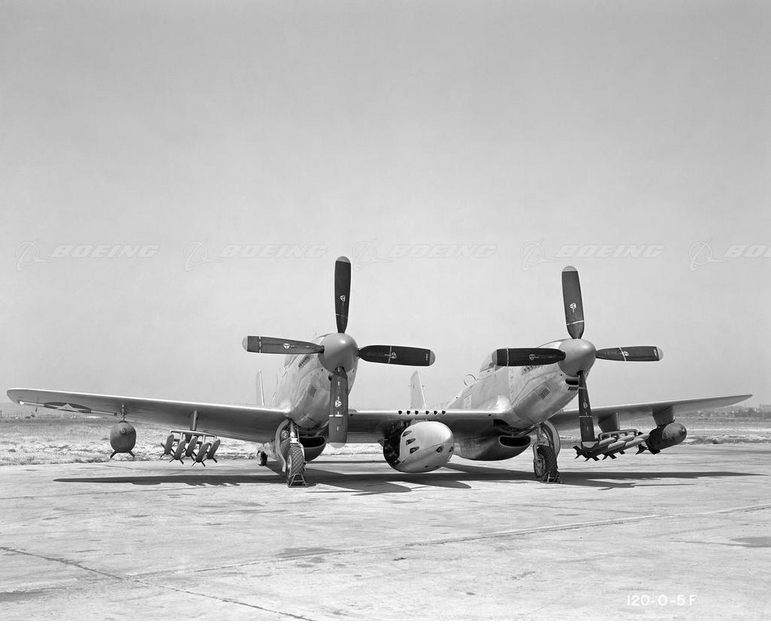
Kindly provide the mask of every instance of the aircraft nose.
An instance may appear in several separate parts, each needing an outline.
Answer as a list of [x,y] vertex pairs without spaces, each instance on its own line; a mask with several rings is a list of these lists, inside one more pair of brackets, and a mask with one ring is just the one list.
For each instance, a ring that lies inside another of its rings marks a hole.
[[582,339],[567,339],[560,344],[559,349],[565,353],[566,357],[563,361],[559,362],[559,366],[566,375],[573,376],[577,376],[580,371],[587,372],[595,362],[596,356],[596,347],[591,343]]
[[342,367],[348,372],[355,368],[356,360],[358,357],[358,346],[352,337],[343,333],[333,333],[325,336],[321,343],[324,347],[324,352],[319,355],[319,359],[322,365],[330,372],[334,372],[337,367]]

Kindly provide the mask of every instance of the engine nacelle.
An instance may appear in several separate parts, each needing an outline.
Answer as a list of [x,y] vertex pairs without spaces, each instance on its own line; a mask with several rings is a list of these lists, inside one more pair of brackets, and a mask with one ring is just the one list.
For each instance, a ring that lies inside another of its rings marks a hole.
[[646,442],[647,447],[651,453],[655,454],[666,448],[682,443],[685,439],[687,435],[687,430],[683,425],[675,422],[671,422],[667,424],[659,426],[650,432]]
[[383,443],[383,453],[386,460],[391,467],[401,472],[410,473],[420,473],[429,472],[440,468],[448,463],[454,451],[454,439],[452,431],[443,423],[432,421],[422,421],[413,423],[388,437]]
[[327,443],[325,437],[305,437],[301,436],[299,439],[304,448],[305,460],[309,462],[317,458],[323,451]]
[[114,451],[110,457],[117,453],[131,453],[136,443],[136,429],[126,421],[122,421],[112,427],[110,434],[110,444]]
[[485,437],[468,438],[458,441],[457,450],[458,455],[469,460],[488,461],[494,461],[510,459],[526,451],[531,444],[530,436],[513,437],[506,435],[494,435]]

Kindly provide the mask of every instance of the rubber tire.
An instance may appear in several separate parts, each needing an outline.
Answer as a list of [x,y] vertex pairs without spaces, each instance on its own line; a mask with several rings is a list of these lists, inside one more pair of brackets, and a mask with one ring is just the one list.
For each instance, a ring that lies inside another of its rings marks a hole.
[[553,424],[547,420],[542,426],[543,432],[549,444],[554,450],[556,456],[559,457],[561,450],[561,442],[558,429]]
[[290,445],[289,450],[289,456],[287,464],[287,484],[291,486],[292,478],[297,475],[303,475],[305,470],[305,459],[303,450],[300,445]]
[[549,446],[539,445],[536,450],[539,459],[534,459],[534,470],[535,476],[538,480],[542,481],[551,474],[558,472],[557,458],[554,449]]

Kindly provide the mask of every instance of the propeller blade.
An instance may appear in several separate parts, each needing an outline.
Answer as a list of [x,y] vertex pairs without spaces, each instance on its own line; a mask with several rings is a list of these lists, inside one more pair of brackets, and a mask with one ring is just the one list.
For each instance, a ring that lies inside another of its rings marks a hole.
[[573,339],[578,339],[582,337],[584,330],[584,315],[580,284],[578,272],[574,266],[566,266],[562,272],[562,277],[563,299],[567,328],[570,335]]
[[435,359],[434,353],[428,349],[413,347],[378,345],[369,345],[360,349],[358,353],[359,358],[369,362],[400,365],[415,366],[429,366],[434,363]]
[[335,267],[334,289],[335,293],[335,307],[337,331],[344,334],[347,327],[350,295],[351,271],[351,265],[350,261],[347,257],[341,256],[336,260]]
[[328,443],[334,447],[341,447],[347,442],[348,418],[348,404],[349,386],[347,374],[343,367],[337,367],[331,378],[329,417],[328,428],[329,426]]
[[579,380],[578,401],[580,430],[582,443],[586,446],[590,446],[596,443],[594,428],[585,375],[582,370],[578,375]]
[[304,354],[321,353],[325,350],[323,346],[310,342],[306,342],[272,337],[258,336],[247,336],[242,342],[244,349],[249,352],[269,354]]
[[497,349],[495,355],[495,365],[500,366],[514,366],[543,365],[556,363],[565,359],[567,355],[562,351],[557,349],[545,348],[508,348],[506,349]]
[[652,346],[631,346],[625,347],[608,348],[597,350],[596,357],[599,359],[619,361],[660,361],[663,357],[663,353],[658,347]]

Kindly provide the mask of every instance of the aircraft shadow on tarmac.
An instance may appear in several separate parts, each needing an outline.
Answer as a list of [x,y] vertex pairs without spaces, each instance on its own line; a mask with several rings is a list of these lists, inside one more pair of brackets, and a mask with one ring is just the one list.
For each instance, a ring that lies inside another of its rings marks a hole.
[[[562,473],[563,484],[571,486],[584,487],[592,487],[602,489],[628,489],[638,487],[669,487],[686,485],[697,479],[706,478],[744,477],[763,476],[761,474],[721,471],[679,471],[641,472],[610,472],[600,474],[578,471]],[[662,479],[681,479],[685,482],[674,482],[658,483]]]
[[[342,473],[309,467],[306,473],[307,486],[325,485],[338,488],[342,491],[357,492],[361,495],[369,495],[391,493],[406,493],[418,488],[429,487],[472,489],[472,485],[466,483],[481,480],[501,480],[500,476],[480,476],[469,479],[465,474],[461,480],[452,475],[444,474],[407,475],[403,474],[386,475],[379,473]],[[139,486],[183,485],[192,487],[199,486],[232,486],[266,484],[281,484],[286,480],[279,469],[268,467],[268,472],[261,471],[254,474],[217,474],[189,473],[185,475],[145,475],[56,478],[53,482],[76,483],[129,484]],[[526,480],[526,474],[516,475],[516,480]],[[512,480],[512,472],[507,472],[505,479]]]
[[[532,472],[464,465],[451,463],[446,466],[453,473],[441,472],[422,474],[384,473],[375,470],[371,473],[336,471],[324,468],[325,463],[313,463],[308,466],[306,477],[309,486],[324,485],[344,491],[367,495],[410,492],[417,489],[428,488],[473,489],[475,484],[499,481],[518,483],[534,483]],[[682,485],[703,478],[740,477],[759,476],[763,474],[722,471],[630,471],[604,472],[562,469],[562,487],[588,487],[602,490],[613,489],[628,489],[638,487],[668,487]],[[271,464],[264,468],[256,467],[254,473],[210,474],[195,470],[184,474],[167,474],[79,477],[54,479],[55,482],[78,483],[131,484],[139,486],[167,485],[206,486],[235,486],[253,484],[275,484],[283,482],[283,476],[277,464]],[[336,460],[331,464],[358,463],[383,463],[379,461]],[[664,479],[677,479],[685,482],[658,482]]]

